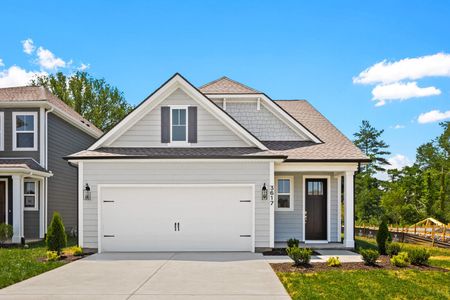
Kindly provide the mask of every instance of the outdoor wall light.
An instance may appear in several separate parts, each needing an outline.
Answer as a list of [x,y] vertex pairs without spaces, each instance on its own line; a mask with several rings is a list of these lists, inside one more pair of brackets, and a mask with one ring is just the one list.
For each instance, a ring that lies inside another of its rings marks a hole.
[[83,193],[85,194],[83,196],[84,200],[91,200],[91,192],[90,187],[87,182],[85,186]]
[[266,185],[264,182],[262,189],[262,200],[267,200],[267,192],[268,194]]

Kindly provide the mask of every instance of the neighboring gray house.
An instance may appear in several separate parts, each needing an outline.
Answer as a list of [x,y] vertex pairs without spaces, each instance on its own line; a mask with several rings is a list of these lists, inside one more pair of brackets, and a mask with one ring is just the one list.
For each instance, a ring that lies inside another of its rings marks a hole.
[[[273,101],[263,93],[224,77],[197,89],[179,74],[175,74],[115,127],[86,150],[70,155],[65,159],[79,167],[79,241],[81,246],[106,251],[252,251],[284,245],[289,238],[298,238],[302,243],[349,248],[354,247],[354,175],[360,163],[369,162],[367,157],[306,101]],[[344,240],[341,242],[341,198],[342,194],[344,214]]]
[[43,87],[14,87],[0,89],[0,223],[12,224],[14,233],[13,242],[20,243],[22,238],[29,239],[43,238],[53,213],[57,211],[61,214],[67,230],[77,232],[78,228],[77,181],[77,169],[67,164],[63,157],[71,153],[84,149],[90,145],[103,133]]

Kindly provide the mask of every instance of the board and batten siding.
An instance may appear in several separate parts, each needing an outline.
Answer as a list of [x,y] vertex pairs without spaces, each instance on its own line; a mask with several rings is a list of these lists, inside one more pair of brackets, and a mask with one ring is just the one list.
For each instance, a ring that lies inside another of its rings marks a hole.
[[255,247],[269,247],[269,201],[261,201],[261,190],[263,184],[269,182],[270,162],[253,162],[249,161],[231,162],[128,162],[101,162],[83,161],[83,184],[88,183],[91,188],[91,200],[83,200],[83,232],[84,248],[98,248],[98,184],[216,184],[255,184]]
[[249,145],[233,132],[214,116],[205,109],[183,91],[181,89],[177,89],[157,106],[118,138],[109,145],[111,147],[159,147],[167,145],[161,142],[161,106],[180,105],[189,105],[198,107],[198,112],[197,116],[198,124],[197,143],[192,145],[196,147],[248,147]]
[[330,207],[328,211],[330,212],[330,233],[329,237],[331,242],[340,242],[340,236],[338,233],[338,209],[339,205],[338,192],[338,180],[335,178],[333,173],[299,173],[279,172],[275,172],[275,178],[278,176],[294,176],[294,211],[279,211],[275,210],[275,242],[285,242],[291,238],[295,238],[301,241],[303,240],[303,224],[304,220],[303,211],[304,203],[303,176],[310,176],[319,175],[324,176],[330,176],[330,182],[326,183],[330,185]]
[[96,139],[60,118],[51,112],[48,116],[48,168],[54,175],[48,179],[48,207],[47,220],[49,225],[54,212],[59,212],[63,220],[65,227],[68,232],[76,232],[78,220],[78,201],[77,197],[78,191],[77,185],[78,183],[78,175],[77,168],[70,165],[62,158],[66,156],[88,148]]

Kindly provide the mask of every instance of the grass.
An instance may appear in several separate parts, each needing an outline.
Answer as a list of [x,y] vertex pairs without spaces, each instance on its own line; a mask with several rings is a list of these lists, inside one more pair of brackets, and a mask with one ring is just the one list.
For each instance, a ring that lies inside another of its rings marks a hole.
[[[13,284],[64,265],[65,263],[61,261],[50,262],[42,261],[46,256],[46,248],[44,242],[39,242],[30,244],[28,249],[19,247],[9,248],[0,248],[0,289]],[[68,242],[69,246],[73,246],[76,241],[70,238]]]
[[[360,270],[344,271],[329,268],[331,270],[312,273],[276,273],[293,299],[414,299],[450,299],[450,272],[409,270]],[[450,249],[435,248],[427,247],[431,253],[430,265],[437,266],[450,269]],[[373,249],[377,249],[375,240],[364,238],[356,238],[356,247]],[[426,247],[412,244],[402,244],[405,250],[418,247]]]

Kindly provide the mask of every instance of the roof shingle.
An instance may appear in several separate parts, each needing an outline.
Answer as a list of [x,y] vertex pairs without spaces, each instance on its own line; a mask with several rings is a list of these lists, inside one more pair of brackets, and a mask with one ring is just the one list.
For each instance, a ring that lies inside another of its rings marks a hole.
[[48,170],[44,168],[37,162],[34,159],[30,158],[0,158],[0,170],[3,168],[20,168],[33,170],[43,172],[47,172],[48,174]]
[[223,77],[208,83],[198,88],[203,94],[258,94],[262,93],[258,91],[243,84],[233,80],[227,77],[223,76]]

